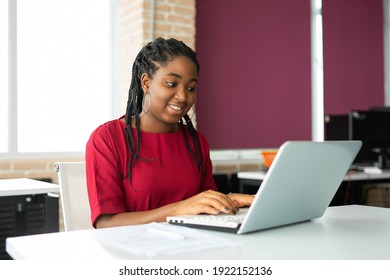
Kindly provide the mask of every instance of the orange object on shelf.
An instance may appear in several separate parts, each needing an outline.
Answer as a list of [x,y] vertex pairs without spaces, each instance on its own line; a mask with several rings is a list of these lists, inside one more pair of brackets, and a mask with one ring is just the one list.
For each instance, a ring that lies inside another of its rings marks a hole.
[[261,151],[262,157],[263,155],[264,162],[267,168],[269,168],[271,165],[277,153],[277,150],[263,150],[265,151]]

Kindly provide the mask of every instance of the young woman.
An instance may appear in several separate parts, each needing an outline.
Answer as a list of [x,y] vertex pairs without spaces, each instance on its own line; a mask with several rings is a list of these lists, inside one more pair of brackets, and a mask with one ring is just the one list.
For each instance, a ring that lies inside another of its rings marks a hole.
[[92,134],[87,144],[86,153],[87,182],[92,222],[96,228],[164,221],[167,216],[186,214],[197,214],[202,213],[215,214],[222,213],[235,214],[239,207],[251,205],[253,197],[245,194],[225,194],[218,192],[212,173],[212,165],[209,155],[209,146],[203,135],[194,128],[187,114],[195,102],[197,92],[199,65],[195,52],[182,42],[175,39],[158,38],[141,49],[134,62],[127,106],[126,115],[119,119],[107,122],[96,129]]

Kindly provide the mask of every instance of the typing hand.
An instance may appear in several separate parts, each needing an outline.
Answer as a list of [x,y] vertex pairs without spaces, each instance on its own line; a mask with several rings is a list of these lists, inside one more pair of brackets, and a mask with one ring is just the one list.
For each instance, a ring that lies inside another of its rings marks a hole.
[[199,214],[203,213],[208,214],[217,214],[221,213],[230,214],[234,214],[238,212],[238,207],[235,202],[230,195],[226,195],[222,193],[210,190],[208,190],[178,203],[177,214],[178,215],[195,214]]
[[252,204],[254,197],[254,195],[245,194],[235,193],[231,193],[227,195],[235,202],[237,208],[249,206]]

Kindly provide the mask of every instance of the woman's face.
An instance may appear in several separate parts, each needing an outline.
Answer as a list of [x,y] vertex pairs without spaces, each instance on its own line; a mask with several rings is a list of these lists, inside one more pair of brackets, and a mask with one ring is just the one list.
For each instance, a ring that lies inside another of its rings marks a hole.
[[[173,59],[165,66],[158,69],[151,78],[146,73],[141,76],[141,82],[144,92],[149,94],[144,95],[144,111],[148,113],[141,114],[141,129],[145,131],[157,133],[177,131],[178,125],[178,121],[188,112],[195,102],[196,98],[196,92],[198,81],[198,77],[196,65],[188,57],[180,56]],[[150,108],[149,102],[148,98],[150,98]]]

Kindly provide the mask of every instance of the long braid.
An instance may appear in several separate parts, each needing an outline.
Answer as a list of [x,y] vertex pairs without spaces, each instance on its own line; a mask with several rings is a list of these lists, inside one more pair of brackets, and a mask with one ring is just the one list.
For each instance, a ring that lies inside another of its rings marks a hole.
[[135,151],[135,142],[132,134],[131,127],[132,119],[134,115],[139,121],[139,116],[140,112],[138,108],[137,101],[139,94],[143,93],[139,91],[139,87],[136,84],[138,80],[136,70],[137,72],[136,65],[134,62],[132,72],[132,78],[129,93],[125,118],[126,126],[125,132],[126,136],[126,141],[130,151],[130,157],[128,163],[128,172],[127,176],[130,180],[131,176],[131,169],[135,162],[138,156],[140,144],[140,139],[139,135],[140,127],[139,122],[136,121],[137,139],[137,148]]
[[[188,115],[183,116],[188,128],[188,132],[187,131],[186,129],[183,129],[184,137],[185,137],[186,145],[198,167],[203,176],[204,174],[202,166],[203,159],[203,155],[202,151],[198,134],[195,128],[194,127],[192,122]],[[189,132],[191,138],[193,143],[194,143],[194,151],[189,144],[188,138],[187,134]]]
[[[144,94],[141,84],[141,77],[145,72],[148,76],[152,77],[159,67],[167,65],[173,58],[180,56],[184,56],[189,58],[193,61],[197,68],[199,74],[200,66],[197,59],[196,53],[182,42],[175,39],[168,39],[158,38],[144,46],[138,54],[133,64],[132,71],[132,77],[130,86],[125,119],[126,125],[125,132],[126,140],[130,153],[127,176],[131,181],[131,170],[137,160],[140,160],[139,153],[141,144],[140,115],[142,111],[142,105]],[[187,129],[184,129],[184,125],[182,120],[179,122],[182,127],[187,147],[198,168],[202,175],[204,174],[202,167],[203,157],[199,137],[189,117],[186,115],[184,118],[187,125],[191,140],[195,145],[193,150],[188,140]],[[136,143],[133,136],[131,126],[133,118],[135,119],[136,137]]]

